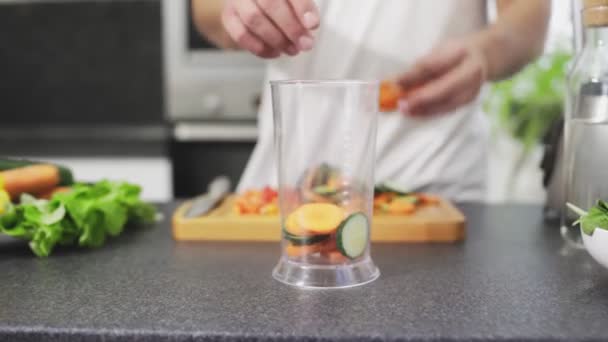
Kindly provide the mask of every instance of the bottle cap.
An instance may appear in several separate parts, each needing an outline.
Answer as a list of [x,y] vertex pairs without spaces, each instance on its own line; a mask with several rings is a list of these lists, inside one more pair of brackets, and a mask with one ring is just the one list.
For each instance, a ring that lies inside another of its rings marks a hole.
[[604,6],[608,6],[608,0],[583,0],[583,8],[586,9],[592,7]]
[[583,3],[582,18],[583,16],[583,23],[585,27],[599,27],[608,26],[608,0],[584,0]]

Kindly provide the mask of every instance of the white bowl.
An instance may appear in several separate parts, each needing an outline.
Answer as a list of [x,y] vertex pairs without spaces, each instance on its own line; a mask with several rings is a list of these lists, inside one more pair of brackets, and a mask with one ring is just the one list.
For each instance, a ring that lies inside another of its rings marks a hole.
[[603,229],[596,228],[591,236],[587,235],[581,230],[582,237],[585,247],[591,256],[599,263],[604,267],[608,268],[608,231]]

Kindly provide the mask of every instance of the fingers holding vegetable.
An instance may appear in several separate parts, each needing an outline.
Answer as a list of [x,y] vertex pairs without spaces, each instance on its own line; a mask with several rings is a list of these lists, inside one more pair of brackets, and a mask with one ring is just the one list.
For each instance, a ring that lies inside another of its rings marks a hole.
[[402,89],[416,89],[409,92],[407,96],[400,99],[399,108],[404,114],[415,115],[433,115],[448,112],[468,103],[475,99],[487,77],[487,62],[483,53],[473,45],[459,40],[434,49],[429,55],[422,58],[407,72],[397,80]]
[[272,58],[277,57],[284,53],[292,56],[312,48],[314,41],[311,31],[317,27],[319,22],[319,15],[316,6],[312,0],[300,0],[296,1],[280,0],[228,0],[225,5],[222,14],[222,22],[228,34],[241,48],[245,49],[262,58]]

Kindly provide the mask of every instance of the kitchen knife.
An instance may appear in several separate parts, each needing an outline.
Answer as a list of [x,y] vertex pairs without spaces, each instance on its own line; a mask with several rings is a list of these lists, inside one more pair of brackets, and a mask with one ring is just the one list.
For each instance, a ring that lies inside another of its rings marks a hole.
[[193,199],[191,205],[185,213],[185,218],[192,218],[201,216],[207,213],[212,209],[230,192],[231,183],[227,176],[218,176],[209,184],[207,193],[198,196]]

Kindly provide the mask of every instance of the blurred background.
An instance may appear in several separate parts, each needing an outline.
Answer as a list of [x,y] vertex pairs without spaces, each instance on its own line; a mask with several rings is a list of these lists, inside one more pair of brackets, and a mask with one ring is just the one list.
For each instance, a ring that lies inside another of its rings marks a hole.
[[[195,195],[205,190],[208,182],[219,173],[227,174],[236,182],[253,148],[256,138],[256,116],[262,84],[263,62],[244,53],[220,51],[204,40],[194,30],[189,13],[189,0],[0,0],[0,155],[52,161],[70,166],[80,180],[96,180],[102,178],[122,179],[142,184],[145,199],[156,201]],[[572,52],[579,43],[573,20],[577,2],[568,0],[554,0],[552,22],[545,55],[512,79],[484,87],[485,112],[492,126],[492,143],[489,163],[488,202],[511,202],[544,203],[551,183],[557,148],[555,137],[563,111],[563,83]],[[489,0],[488,15],[494,17],[495,3]]]

